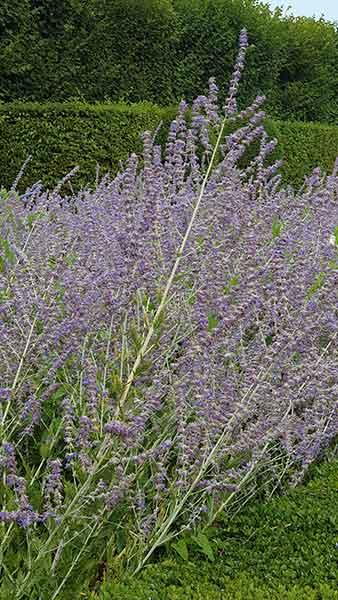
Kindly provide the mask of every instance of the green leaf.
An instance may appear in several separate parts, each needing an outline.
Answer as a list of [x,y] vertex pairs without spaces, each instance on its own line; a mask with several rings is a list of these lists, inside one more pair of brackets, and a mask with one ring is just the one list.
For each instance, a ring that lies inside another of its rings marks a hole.
[[314,282],[311,286],[307,294],[307,299],[310,299],[317,291],[323,287],[326,277],[325,273],[321,272],[317,276]]
[[65,261],[68,267],[69,266],[73,266],[76,262],[78,258],[77,254],[71,253],[67,255],[66,254]]
[[193,291],[190,295],[188,299],[188,301],[187,299],[189,305],[194,305],[196,303],[196,299],[197,295],[195,291]]
[[335,242],[336,246],[338,247],[338,227],[337,225],[334,229],[333,236],[334,234]]
[[57,261],[56,257],[52,256],[48,258],[47,263],[49,267],[54,268],[56,266],[57,262]]
[[41,320],[37,320],[36,323],[36,333],[40,335],[43,331],[44,329],[44,322]]
[[210,542],[207,536],[203,533],[199,532],[197,536],[193,536],[193,539],[198,546],[200,550],[203,554],[209,558],[209,560],[213,562],[215,558]]
[[216,328],[219,322],[219,320],[218,316],[213,313],[209,313],[208,318],[208,331],[211,332]]
[[46,459],[49,457],[50,453],[50,448],[49,444],[43,443],[40,446],[40,456],[45,459]]
[[[5,290],[1,290],[0,293],[0,302],[5,302],[10,299],[10,294]],[[1,266],[0,268],[0,273],[1,271]],[[1,258],[0,256],[0,260],[1,262]]]
[[0,199],[4,201],[8,200],[10,196],[9,192],[4,188],[1,188],[0,191]]
[[8,240],[2,239],[0,237],[0,245],[2,249],[4,252],[6,260],[11,263],[14,263],[16,259],[15,253],[12,251],[9,243]]
[[182,559],[186,561],[189,557],[188,548],[186,543],[185,540],[181,539],[181,540],[174,544],[172,544],[173,549],[177,552]]
[[232,288],[238,285],[239,283],[239,276],[237,275],[233,275],[235,276],[232,276],[224,287],[223,289],[223,293],[225,294],[229,294]]
[[272,224],[272,236],[274,239],[280,235],[284,227],[284,226],[283,222],[278,219],[276,220],[274,220]]
[[72,499],[73,499],[76,493],[76,486],[72,483],[66,480],[64,482],[64,487],[65,503],[70,503]]
[[60,385],[60,387],[52,394],[51,398],[55,401],[59,400],[65,396],[66,396],[67,392],[67,387],[64,385]]
[[28,227],[32,228],[34,222],[45,216],[45,213],[41,211],[37,211],[37,212],[32,213],[27,216],[26,222],[28,226]]

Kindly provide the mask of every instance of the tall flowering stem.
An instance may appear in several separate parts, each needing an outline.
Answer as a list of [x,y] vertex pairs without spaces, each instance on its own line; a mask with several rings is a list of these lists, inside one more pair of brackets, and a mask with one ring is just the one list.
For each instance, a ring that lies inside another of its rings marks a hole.
[[202,182],[201,189],[194,208],[191,217],[181,244],[177,252],[177,256],[173,266],[163,293],[158,307],[154,316],[143,344],[136,358],[116,410],[116,415],[118,417],[127,399],[130,388],[132,385],[137,371],[147,351],[155,332],[156,325],[162,313],[165,306],[176,274],[183,256],[192,229],[202,201],[210,174],[214,165],[221,141],[223,138],[224,130],[227,119],[224,118],[220,127],[218,137],[214,147],[213,151],[206,173]]
[[[215,163],[216,158],[224,135],[224,131],[229,115],[233,116],[236,111],[234,107],[235,97],[237,93],[241,77],[241,72],[244,67],[245,55],[248,45],[247,30],[243,29],[240,35],[240,47],[233,77],[230,87],[228,103],[225,110],[225,116],[222,121],[220,126],[218,135],[205,175],[203,179],[198,197],[185,233],[181,244],[177,252],[177,256],[173,266],[156,312],[150,326],[143,344],[136,358],[116,410],[116,416],[118,417],[126,401],[137,371],[147,351],[154,334],[157,322],[163,311],[175,277],[181,261],[202,201],[205,191],[206,186]],[[213,79],[210,84],[211,88],[211,94],[214,94]]]

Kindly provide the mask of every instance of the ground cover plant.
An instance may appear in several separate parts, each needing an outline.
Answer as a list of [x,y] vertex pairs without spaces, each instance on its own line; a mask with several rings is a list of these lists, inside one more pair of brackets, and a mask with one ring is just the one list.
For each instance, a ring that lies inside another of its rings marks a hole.
[[336,447],[324,460],[311,468],[306,483],[281,496],[266,500],[258,499],[246,506],[231,520],[221,521],[207,533],[211,552],[208,557],[204,554],[191,533],[186,535],[188,551],[181,557],[175,549],[165,553],[156,564],[149,565],[136,577],[126,577],[102,584],[96,593],[89,595],[90,600],[127,600],[132,597],[141,600],[233,600],[333,600],[338,598],[337,584],[338,538],[337,505],[338,475]]
[[[186,531],[201,531],[245,503],[260,488],[272,493],[283,484],[295,485],[337,434],[338,175],[335,169],[329,177],[315,169],[299,193],[280,187],[279,162],[266,166],[266,160],[277,144],[264,133],[261,95],[245,111],[237,112],[236,96],[248,45],[246,31],[241,32],[239,53],[225,106],[218,108],[216,82],[211,79],[208,96],[199,96],[192,105],[190,122],[186,121],[187,104],[183,101],[169,131],[163,157],[155,133],[144,132],[142,161],[133,154],[116,178],[99,180],[94,191],[86,189],[68,197],[60,196],[60,186],[46,194],[38,183],[21,196],[16,192],[17,180],[8,192],[2,191],[0,210],[1,468],[1,543],[2,595],[19,599],[57,598],[81,592],[82,581],[101,578],[103,572],[123,567],[137,574],[164,544],[180,544]],[[258,141],[260,149],[248,166],[241,168],[241,158],[249,145]],[[227,121],[247,123],[224,139]]]

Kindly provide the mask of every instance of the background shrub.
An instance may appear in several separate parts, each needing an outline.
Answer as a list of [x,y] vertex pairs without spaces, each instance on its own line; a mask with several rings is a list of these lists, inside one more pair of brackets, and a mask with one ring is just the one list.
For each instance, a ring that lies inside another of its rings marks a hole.
[[98,105],[78,104],[50,104],[42,105],[26,103],[0,106],[0,127],[2,142],[0,149],[0,162],[2,170],[1,184],[7,187],[11,185],[27,156],[31,155],[32,159],[21,181],[21,189],[41,179],[46,186],[54,186],[58,180],[75,166],[80,164],[80,175],[71,183],[78,189],[81,185],[94,184],[97,164],[102,168],[101,172],[110,171],[115,174],[118,170],[120,161],[125,159],[133,152],[142,150],[141,132],[148,129],[155,129],[162,120],[165,127],[175,114],[175,109],[161,109],[148,103],[141,103],[133,106],[104,104]]
[[56,4],[50,0],[27,0],[15,2],[5,0],[0,7],[0,22],[3,31],[0,43],[1,70],[0,75],[0,99],[50,100],[85,99],[91,101],[108,98],[115,101],[122,99],[140,101],[157,97],[168,100],[171,96],[172,64],[172,42],[176,35],[174,24],[175,17],[170,0],[89,0],[62,0]]
[[267,111],[278,113],[278,75],[284,62],[285,46],[281,20],[272,14],[268,7],[254,0],[173,0],[178,19],[180,31],[180,42],[178,50],[178,62],[175,77],[175,94],[191,100],[205,87],[209,77],[214,75],[222,93],[226,94],[229,77],[236,52],[237,32],[244,26],[248,29],[250,42],[255,46],[247,52],[247,62],[248,68],[245,72],[241,87],[240,100],[247,106],[258,92],[265,93],[268,98]]
[[[164,108],[144,102],[136,105],[116,104],[99,104],[91,105],[80,103],[55,104],[15,103],[0,106],[0,133],[2,142],[0,149],[1,186],[9,188],[28,155],[33,156],[18,187],[23,189],[40,179],[47,187],[55,186],[57,181],[77,165],[81,171],[71,183],[76,190],[83,185],[93,185],[96,177],[96,165],[100,165],[102,175],[106,170],[116,175],[121,161],[125,160],[132,152],[140,152],[142,148],[141,133],[148,129],[155,131],[162,122],[157,139],[163,145],[165,141],[170,121],[175,117],[177,110],[175,106]],[[265,126],[270,136],[278,139],[279,144],[273,158],[283,158],[285,164],[282,170],[285,182],[299,186],[314,167],[320,165],[327,173],[331,170],[338,152],[338,128],[329,125],[268,120]],[[253,143],[248,156],[253,155],[257,149]]]
[[269,121],[268,127],[271,134],[278,139],[282,152],[284,163],[283,171],[286,182],[298,186],[303,182],[305,176],[311,172],[315,167],[320,167],[327,172],[331,171],[333,165],[335,160],[338,155],[338,128],[333,126],[317,123],[304,123],[292,121]]
[[164,106],[180,101],[183,96],[189,101],[204,89],[210,76],[215,76],[221,89],[228,80],[236,51],[236,42],[239,30],[244,26],[248,29],[252,47],[247,58],[249,68],[243,82],[241,101],[245,106],[259,90],[268,97],[267,112],[273,116],[282,119],[336,122],[338,116],[337,89],[338,32],[336,25],[307,18],[282,17],[279,11],[272,12],[266,4],[256,0],[60,0],[56,3],[51,0],[3,0],[0,7],[0,100],[6,102],[17,100],[44,102],[78,100],[92,102],[103,100],[137,102],[146,100]]

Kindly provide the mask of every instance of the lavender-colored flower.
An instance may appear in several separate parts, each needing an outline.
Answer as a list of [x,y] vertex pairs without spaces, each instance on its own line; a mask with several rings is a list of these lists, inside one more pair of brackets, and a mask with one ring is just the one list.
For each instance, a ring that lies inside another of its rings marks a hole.
[[0,402],[7,402],[10,398],[11,390],[10,388],[2,387],[0,389]]
[[36,523],[43,523],[46,519],[48,515],[41,515],[38,513],[33,511],[30,506],[27,510],[9,511],[0,511],[0,523],[8,524],[12,523],[12,524],[16,523],[19,527],[26,528]]
[[124,440],[125,440],[131,437],[132,433],[132,429],[130,427],[119,421],[112,421],[106,424],[104,429],[106,433],[110,434],[114,434],[114,435],[119,437]]
[[69,398],[65,398],[62,402],[63,420],[64,441],[67,448],[72,448],[74,441],[75,416],[71,400]]
[[62,481],[62,465],[61,460],[57,459],[49,462],[49,473],[46,479],[44,487],[45,511],[50,512],[57,511],[58,513],[61,508],[63,500],[62,493],[63,486]]
[[17,471],[17,467],[15,453],[15,449],[12,443],[7,442],[3,442],[2,447],[2,452],[3,456],[0,459],[0,465],[7,473],[15,475]]
[[239,43],[240,46],[238,56],[230,83],[228,97],[226,103],[224,107],[225,115],[231,118],[237,111],[237,107],[236,96],[238,91],[238,87],[240,82],[245,61],[245,57],[248,46],[248,38],[246,29],[242,29],[240,36]]
[[92,444],[90,439],[93,428],[93,423],[91,419],[84,414],[79,420],[79,426],[77,438],[76,442],[76,446],[83,448],[90,448]]
[[20,418],[23,423],[28,422],[24,429],[24,435],[30,435],[34,432],[34,428],[39,424],[41,415],[41,399],[34,395],[26,401],[24,405],[21,413]]
[[241,31],[239,39],[239,43],[240,49],[247,48],[248,46],[248,34],[246,29],[244,27]]

